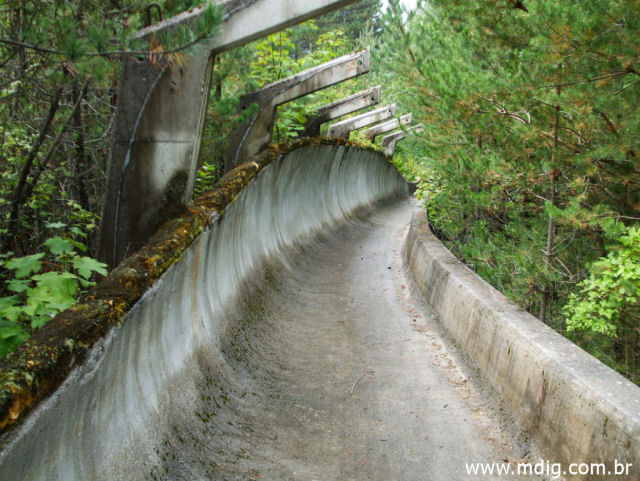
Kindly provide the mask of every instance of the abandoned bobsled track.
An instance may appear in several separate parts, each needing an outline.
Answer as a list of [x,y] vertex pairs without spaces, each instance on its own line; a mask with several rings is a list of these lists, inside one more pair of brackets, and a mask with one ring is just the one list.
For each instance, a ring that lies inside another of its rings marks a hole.
[[[483,398],[451,360],[461,357],[440,332],[438,316],[485,378],[505,397],[504,405],[525,432],[543,444],[543,455],[563,462],[577,454],[581,460],[637,460],[639,438],[638,389],[543,326],[529,329],[506,323],[499,316],[511,314],[512,306],[490,293],[490,303],[467,289],[467,280],[459,281],[445,254],[427,255],[433,239],[420,243],[422,224],[401,174],[379,153],[343,141],[314,140],[264,155],[229,175],[227,184],[207,196],[181,224],[169,223],[153,238],[159,246],[124,262],[103,284],[136,291],[143,277],[152,286],[121,320],[86,319],[97,325],[106,321],[105,335],[68,341],[69,355],[46,360],[29,356],[37,342],[48,342],[44,334],[10,359],[12,370],[3,370],[3,389],[15,400],[6,410],[18,426],[6,434],[0,460],[0,479],[41,480],[399,480],[408,481],[469,479],[464,463],[518,460],[528,451],[510,438],[484,404],[500,404],[498,396]],[[38,390],[54,372],[77,366],[53,395]],[[99,287],[86,302],[118,303]],[[171,244],[175,230],[192,230],[184,247]],[[560,349],[570,362],[570,375],[553,358],[552,349]],[[581,381],[590,375],[601,384],[588,393]],[[27,394],[45,399],[29,414]],[[141,272],[140,268],[163,264],[164,274]],[[68,332],[80,318],[63,316],[50,324],[69,322]],[[37,381],[29,385],[16,381],[27,371]],[[229,185],[244,186],[237,195],[225,193]],[[536,352],[536,343],[546,343],[544,353]],[[414,284],[409,267],[421,278]],[[571,413],[573,401],[581,413]],[[520,340],[518,328],[529,337]],[[566,400],[577,392],[580,400]],[[505,308],[488,305],[500,301]]]

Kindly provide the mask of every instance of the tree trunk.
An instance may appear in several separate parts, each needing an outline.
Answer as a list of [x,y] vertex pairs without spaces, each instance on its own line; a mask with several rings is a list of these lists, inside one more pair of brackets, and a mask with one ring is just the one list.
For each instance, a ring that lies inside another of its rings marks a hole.
[[86,82],[83,88],[83,93],[73,106],[70,116],[67,119],[51,145],[44,159],[39,163],[39,167],[34,173],[31,182],[26,186],[23,198],[27,199],[31,196],[38,182],[40,176],[47,167],[56,150],[62,139],[63,134],[68,130],[68,128],[74,117],[76,112],[80,107],[82,99],[86,93],[88,82]]
[[20,208],[25,199],[24,193],[27,183],[27,179],[30,173],[35,159],[49,132],[59,105],[60,98],[62,93],[62,87],[54,92],[47,116],[36,141],[32,147],[22,168],[19,175],[18,182],[14,190],[11,203],[10,213],[7,225],[7,232],[3,240],[2,245],[3,251],[8,251],[17,233],[17,225]]
[[[556,104],[555,109],[555,121],[552,154],[552,169],[550,173],[551,181],[550,203],[552,207],[556,207],[557,185],[557,171],[555,167],[558,138],[559,118],[560,107]],[[553,253],[553,243],[555,232],[555,222],[552,215],[549,215],[546,246],[544,253],[544,261],[547,266],[551,265]],[[550,290],[550,286],[543,287],[540,314],[540,320],[545,322],[547,314]]]
[[[550,203],[552,207],[556,207],[557,187],[557,178],[558,172],[556,168],[558,141],[558,137],[560,117],[560,105],[556,104],[554,108],[554,114],[555,118],[551,159],[551,165],[550,178],[551,182]],[[544,255],[544,264],[550,267],[553,254],[553,243],[555,232],[555,221],[550,213],[547,228],[547,237]],[[539,317],[542,322],[546,322],[551,289],[551,285],[545,285],[542,290],[542,297]],[[559,95],[560,92],[560,86],[556,90]],[[562,64],[559,64],[559,69],[561,72]]]
[[72,89],[74,105],[79,105],[74,108],[72,118],[73,126],[75,133],[75,150],[74,161],[70,167],[71,187],[72,198],[78,201],[84,210],[90,210],[89,200],[83,177],[84,172],[87,168],[85,145],[84,126],[82,116],[82,110],[81,105],[87,91],[87,83],[80,91],[77,80],[73,82]]

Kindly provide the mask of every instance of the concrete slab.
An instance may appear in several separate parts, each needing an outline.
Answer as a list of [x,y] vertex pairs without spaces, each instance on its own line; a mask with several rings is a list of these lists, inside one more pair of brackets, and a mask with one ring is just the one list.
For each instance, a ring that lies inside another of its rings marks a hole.
[[335,138],[343,138],[348,139],[351,132],[354,130],[365,127],[389,118],[396,114],[396,104],[391,104],[344,120],[330,125],[328,132],[328,137]]
[[[403,131],[397,131],[382,138],[381,146],[386,157],[389,158],[393,156],[397,142],[405,138],[407,134]],[[413,132],[420,133],[424,132],[423,124],[416,124],[416,125],[407,129],[408,132]]]
[[305,128],[302,134],[303,137],[311,137],[319,135],[321,125],[326,122],[360,110],[379,103],[381,91],[381,86],[377,86],[352,95],[325,105],[316,110],[309,118],[305,124]]
[[382,134],[396,129],[401,126],[405,126],[410,124],[412,120],[412,114],[410,113],[389,121],[383,122],[372,127],[366,131],[365,135],[368,141],[374,142],[376,137]]
[[[239,0],[214,0],[213,3],[224,9],[223,23],[219,27],[220,33],[200,42],[197,48],[216,54],[234,48],[292,26],[307,20],[346,6],[357,0]],[[203,14],[205,6],[203,5],[140,30],[134,37],[144,39],[154,36],[160,36],[165,32],[182,26],[191,24],[195,19]]]

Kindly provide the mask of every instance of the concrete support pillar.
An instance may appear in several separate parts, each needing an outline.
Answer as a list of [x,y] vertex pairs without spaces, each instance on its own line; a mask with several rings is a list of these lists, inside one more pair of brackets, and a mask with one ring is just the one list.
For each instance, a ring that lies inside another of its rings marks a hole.
[[380,85],[352,95],[325,105],[317,109],[307,121],[302,135],[304,137],[311,137],[319,135],[321,125],[324,123],[379,103],[380,99],[381,89]]
[[[394,153],[395,149],[396,143],[406,137],[406,133],[403,131],[398,131],[383,137],[381,145],[382,148],[386,157],[392,157]],[[416,125],[406,130],[415,132],[420,133],[424,132],[423,125],[421,124],[416,124]]]
[[376,125],[367,130],[365,134],[368,141],[374,142],[376,136],[380,135],[387,132],[394,130],[398,128],[402,125],[407,125],[411,123],[413,114],[409,113],[398,118],[383,122]]
[[330,125],[328,132],[328,137],[335,138],[343,138],[348,139],[351,131],[359,129],[392,117],[396,114],[396,104],[386,106],[364,113]]
[[[147,59],[127,58],[123,61],[112,139],[106,194],[103,209],[100,245],[97,257],[112,267],[143,245],[162,220],[162,214],[168,207],[191,202],[206,107],[209,95],[212,57],[219,53],[346,5],[355,0],[232,0],[225,2],[216,1],[226,12],[217,35],[202,41],[194,49],[196,53],[185,55],[183,64],[169,68],[162,60],[153,64]],[[136,36],[141,40],[188,24],[204,12],[204,7],[198,7],[140,31]]]
[[258,104],[258,112],[251,121],[238,127],[231,138],[225,167],[225,171],[230,170],[261,150],[270,142],[276,109],[280,105],[293,100],[368,72],[370,63],[370,52],[368,48],[363,50],[335,59],[297,74],[268,85],[261,89],[241,97],[241,109],[245,109],[254,104]]

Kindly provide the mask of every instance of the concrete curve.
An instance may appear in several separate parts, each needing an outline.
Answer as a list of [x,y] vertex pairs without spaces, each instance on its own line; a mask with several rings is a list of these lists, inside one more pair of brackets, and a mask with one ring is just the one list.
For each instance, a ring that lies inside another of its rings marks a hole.
[[172,267],[134,307],[125,321],[94,347],[85,363],[7,439],[0,457],[0,479],[62,479],[66,480],[113,479],[148,479],[149,473],[161,476],[163,441],[176,437],[168,418],[187,416],[181,427],[202,423],[199,411],[214,384],[223,390],[210,401],[215,404],[224,403],[224,389],[232,390],[233,376],[222,360],[226,336],[237,320],[243,317],[243,306],[252,305],[252,279],[271,259],[286,262],[286,252],[294,252],[305,239],[351,218],[357,210],[387,198],[407,194],[407,184],[393,166],[373,151],[330,145],[313,145],[295,150],[264,168],[226,211],[220,222],[199,237],[180,263]]
[[[131,310],[124,321],[99,341],[65,383],[3,441],[0,457],[0,479],[41,480],[372,480],[435,480],[504,479],[504,474],[472,475],[468,463],[533,463],[538,460],[505,429],[490,406],[505,407],[533,438],[539,440],[550,462],[636,460],[639,391],[558,337],[522,318],[522,313],[468,272],[428,233],[423,211],[415,210],[402,177],[378,152],[345,145],[315,145],[310,141],[257,168],[257,174],[211,227],[198,236],[179,262],[169,269]],[[467,354],[480,370],[480,382],[496,386],[506,401],[479,393],[472,368],[460,368]],[[560,479],[551,472],[521,475],[510,471],[509,480]],[[594,374],[602,385],[591,392],[584,387],[584,375]],[[571,359],[567,373],[553,350],[560,346]],[[466,354],[453,347],[440,323],[450,332]],[[580,406],[578,423],[571,423],[574,401]],[[518,328],[530,337],[518,341]],[[634,473],[614,479],[636,479]]]

